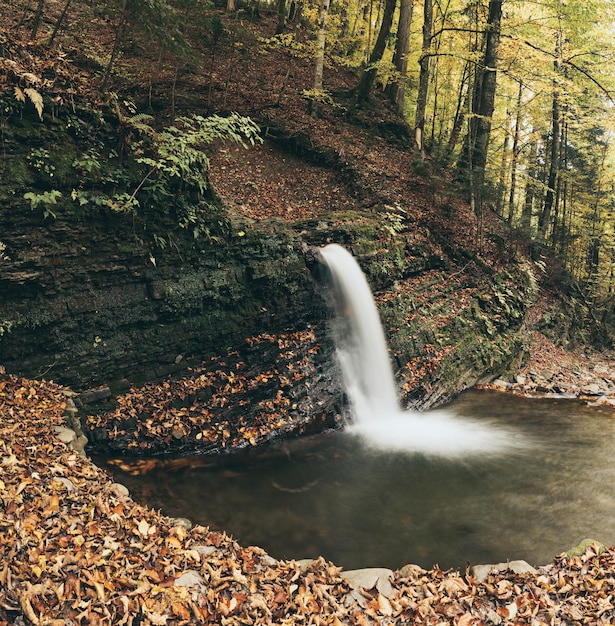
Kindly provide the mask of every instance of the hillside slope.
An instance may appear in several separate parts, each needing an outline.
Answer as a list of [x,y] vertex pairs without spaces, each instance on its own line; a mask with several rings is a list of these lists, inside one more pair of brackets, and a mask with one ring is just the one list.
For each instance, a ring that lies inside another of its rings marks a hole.
[[[80,390],[110,384],[113,392],[193,366],[202,369],[201,360],[235,350],[246,356],[245,338],[313,330],[320,355],[309,371],[326,381],[322,394],[342,385],[331,362],[325,303],[307,268],[305,249],[335,241],[353,250],[376,293],[405,403],[425,407],[443,402],[466,387],[516,372],[531,352],[527,322],[571,343],[585,314],[582,305],[562,312],[562,301],[549,295],[539,309],[549,315],[526,316],[555,270],[547,258],[531,259],[527,243],[487,210],[478,218],[458,196],[448,174],[412,155],[407,127],[376,94],[367,108],[352,111],[348,92],[358,79],[347,70],[329,66],[324,79],[337,101],[319,106],[318,118],[309,115],[304,91],[312,82],[311,58],[268,40],[275,27],[271,16],[250,22],[242,15],[211,14],[225,24],[225,41],[213,49],[207,38],[193,37],[192,61],[178,70],[165,55],[154,57],[137,33],[115,67],[109,92],[101,94],[104,44],[112,39],[114,25],[82,4],[70,8],[69,24],[85,24],[78,38],[69,27],[56,47],[44,43],[60,5],[52,0],[45,5],[48,20],[36,42],[28,40],[26,27],[15,28],[22,14],[13,4],[3,28],[0,82],[7,115],[2,140],[0,195],[0,232],[6,251],[0,263],[0,283],[6,295],[0,305],[0,360],[9,372],[52,378]],[[117,199],[134,197],[148,179],[137,159],[141,144],[176,115],[226,114],[232,110],[258,121],[264,143],[248,147],[216,142],[208,144],[210,195],[204,201],[170,187],[163,189],[165,199],[126,213],[117,210]],[[193,238],[191,229],[178,227],[179,210],[202,226],[209,235]],[[336,419],[341,401],[332,397],[324,424]],[[257,377],[260,358],[252,353],[247,375]],[[194,444],[192,431],[177,438],[182,449]],[[42,96],[40,115],[33,92]]]

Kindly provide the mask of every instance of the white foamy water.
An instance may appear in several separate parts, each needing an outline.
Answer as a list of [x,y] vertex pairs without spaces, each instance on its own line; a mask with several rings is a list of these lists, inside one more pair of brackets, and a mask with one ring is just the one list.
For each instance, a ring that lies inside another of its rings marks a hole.
[[527,447],[521,436],[504,428],[459,417],[444,410],[423,413],[401,410],[383,330],[370,288],[362,271],[352,255],[338,244],[331,244],[321,249],[321,254],[331,273],[335,295],[336,318],[332,328],[337,352],[355,421],[347,430],[359,436],[370,447],[448,457],[460,457],[474,455],[498,454]]
[[488,424],[457,416],[444,410],[425,413],[413,411],[400,411],[395,414],[368,421],[354,423],[347,428],[348,432],[361,438],[364,444],[369,447],[399,452],[419,453],[424,455],[457,458],[476,455],[487,456],[528,449],[528,442],[520,434],[496,424]]

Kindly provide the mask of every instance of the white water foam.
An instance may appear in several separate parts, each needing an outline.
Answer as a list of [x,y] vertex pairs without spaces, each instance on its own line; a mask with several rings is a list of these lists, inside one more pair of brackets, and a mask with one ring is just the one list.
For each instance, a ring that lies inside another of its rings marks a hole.
[[382,416],[377,420],[353,423],[347,428],[347,432],[358,436],[367,447],[397,452],[419,453],[428,456],[455,458],[474,456],[483,457],[518,451],[525,452],[530,447],[524,437],[512,430],[495,424],[490,424],[459,417],[445,410],[422,413],[411,411],[401,411],[388,416]]
[[347,428],[348,432],[358,435],[368,446],[381,449],[448,457],[499,454],[528,448],[527,444],[519,434],[499,426],[461,418],[445,410],[427,412],[403,411],[400,406],[383,330],[370,288],[362,271],[352,255],[338,244],[331,244],[321,249],[321,256],[331,272],[335,298],[336,319],[332,328],[338,357],[355,422]]

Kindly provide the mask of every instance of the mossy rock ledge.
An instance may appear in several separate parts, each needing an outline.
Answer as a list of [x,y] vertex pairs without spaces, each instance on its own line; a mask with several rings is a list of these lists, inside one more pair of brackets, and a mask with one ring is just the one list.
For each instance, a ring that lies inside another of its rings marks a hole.
[[430,406],[448,400],[453,394],[480,381],[501,375],[524,351],[519,333],[525,308],[533,293],[522,268],[493,276],[476,269],[464,278],[469,294],[466,304],[449,315],[459,284],[445,285],[451,262],[425,237],[417,238],[411,227],[388,237],[387,245],[373,243],[379,217],[366,220],[360,231],[351,217],[291,225],[276,220],[257,224],[234,223],[226,237],[197,247],[188,236],[176,240],[176,246],[152,251],[135,245],[130,220],[118,215],[97,215],[78,220],[68,215],[44,220],[32,211],[1,212],[0,224],[9,259],[0,265],[0,318],[6,330],[0,338],[0,360],[8,371],[28,377],[46,377],[80,390],[113,383],[134,384],[159,378],[215,354],[221,354],[241,344],[246,337],[262,333],[278,333],[311,325],[330,353],[327,320],[330,315],[321,286],[313,278],[306,264],[305,249],[339,240],[355,254],[376,294],[401,384],[407,363],[422,363],[422,378],[405,385],[404,400],[418,406]]

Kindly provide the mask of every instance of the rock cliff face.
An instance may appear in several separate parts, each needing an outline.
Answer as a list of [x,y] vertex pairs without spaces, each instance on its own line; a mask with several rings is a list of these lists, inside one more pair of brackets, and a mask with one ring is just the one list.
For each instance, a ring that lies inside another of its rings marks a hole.
[[[0,262],[0,362],[10,372],[28,377],[45,377],[81,390],[105,384],[118,391],[132,384],[153,380],[240,345],[246,337],[266,333],[275,334],[311,325],[324,355],[318,360],[320,368],[332,368],[326,377],[331,387],[338,381],[326,322],[329,312],[309,248],[337,241],[356,255],[376,295],[405,403],[425,408],[445,401],[458,391],[517,366],[523,355],[522,325],[525,311],[537,289],[532,264],[510,249],[489,265],[450,234],[456,216],[435,211],[420,212],[398,200],[389,205],[383,192],[373,193],[373,207],[359,212],[339,210],[303,221],[250,220],[231,211],[213,214],[210,234],[196,239],[165,211],[139,214],[139,219],[112,211],[108,206],[78,206],[73,178],[86,167],[95,122],[81,120],[82,130],[76,133],[73,119],[44,130],[44,146],[55,146],[56,158],[45,148],[32,148],[36,122],[23,120],[6,131],[0,199],[0,240],[6,247]],[[31,208],[23,197],[25,188],[47,193],[51,186],[62,194],[57,204]],[[108,143],[114,135],[107,122],[99,139]],[[89,184],[86,176],[78,185]]]
[[148,253],[135,244],[129,218],[112,215],[78,219],[61,217],[41,220],[40,215],[28,210],[6,210],[0,216],[0,230],[9,258],[0,268],[0,318],[4,332],[0,340],[0,360],[8,370],[35,377],[44,376],[81,389],[124,379],[135,381],[155,378],[174,369],[186,357],[199,358],[226,350],[251,334],[280,331],[286,327],[323,317],[324,303],[315,295],[314,284],[305,265],[300,239],[288,228],[274,223],[263,228],[230,231],[224,241],[197,248],[189,241],[178,239],[175,247]]
[[36,213],[2,211],[0,226],[10,259],[0,269],[0,315],[5,331],[0,341],[0,360],[9,371],[30,377],[45,376],[79,389],[116,383],[120,386],[161,377],[190,363],[239,345],[247,337],[265,332],[274,334],[312,324],[323,342],[327,343],[326,319],[329,314],[319,283],[311,276],[305,254],[307,247],[337,240],[355,253],[376,292],[406,399],[418,405],[433,405],[479,380],[498,375],[518,354],[521,343],[517,334],[531,287],[519,281],[526,274],[507,271],[494,276],[468,267],[464,275],[450,279],[452,261],[424,237],[417,237],[411,226],[390,236],[384,246],[376,218],[358,227],[352,215],[292,225],[277,222],[255,225],[234,225],[223,240],[196,249],[189,240],[148,255],[132,241],[131,226],[124,217],[112,215],[79,220],[63,218],[42,220]]

